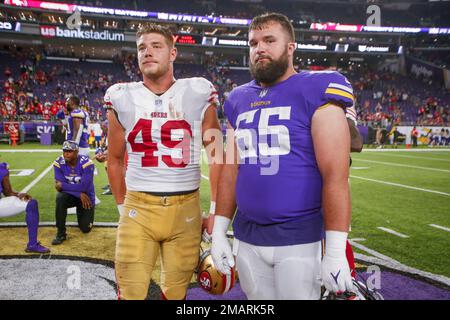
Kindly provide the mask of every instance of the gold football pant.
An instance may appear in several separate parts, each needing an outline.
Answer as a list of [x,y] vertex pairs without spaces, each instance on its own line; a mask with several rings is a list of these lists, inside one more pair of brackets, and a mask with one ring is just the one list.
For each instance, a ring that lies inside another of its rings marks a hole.
[[116,280],[119,288],[119,299],[131,300],[146,299],[153,269],[159,254],[161,258],[161,288],[164,295],[167,299],[185,299],[187,289],[198,263],[201,238],[201,217],[198,191],[185,195],[161,197],[140,192],[128,191],[125,198],[124,213],[120,218],[117,234],[115,261]]

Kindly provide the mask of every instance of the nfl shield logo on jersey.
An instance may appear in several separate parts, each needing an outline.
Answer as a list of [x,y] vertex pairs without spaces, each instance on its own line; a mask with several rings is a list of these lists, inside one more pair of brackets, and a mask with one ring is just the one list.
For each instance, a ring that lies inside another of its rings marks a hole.
[[156,99],[155,102],[155,107],[161,107],[162,105],[162,99]]

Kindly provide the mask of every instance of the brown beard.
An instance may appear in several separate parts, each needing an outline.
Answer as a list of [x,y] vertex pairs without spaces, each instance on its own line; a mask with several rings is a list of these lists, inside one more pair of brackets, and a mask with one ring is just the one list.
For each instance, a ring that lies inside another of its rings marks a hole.
[[284,53],[280,57],[279,59],[275,60],[268,58],[271,61],[266,64],[261,66],[257,66],[257,64],[250,63],[250,72],[252,76],[256,82],[270,85],[277,81],[281,76],[283,76],[287,69],[288,69],[289,63],[287,52],[287,48]]

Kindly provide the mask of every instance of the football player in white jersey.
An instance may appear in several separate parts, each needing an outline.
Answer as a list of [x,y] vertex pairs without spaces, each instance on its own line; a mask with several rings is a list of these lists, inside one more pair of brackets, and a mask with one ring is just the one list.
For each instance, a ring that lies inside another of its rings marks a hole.
[[[200,170],[200,159],[202,143],[209,151],[211,142],[223,143],[216,112],[217,92],[211,83],[203,78],[174,79],[173,64],[177,55],[172,33],[168,28],[154,24],[147,24],[137,31],[138,64],[144,80],[140,82],[114,84],[105,94],[105,105],[108,109],[108,177],[120,214],[116,245],[115,268],[119,299],[146,299],[152,273],[157,257],[161,255],[161,288],[164,299],[185,299],[186,291],[198,262],[200,249],[202,221],[199,202]],[[220,145],[216,151],[209,154],[210,168],[211,199],[215,200],[218,177],[220,173],[223,154]],[[206,141],[206,135],[215,137]],[[125,166],[125,152],[128,158]]]
[[80,99],[76,96],[73,95],[66,99],[66,105],[68,113],[67,122],[67,133],[66,140],[75,141],[79,146],[79,154],[84,155],[89,157],[89,134],[88,129],[89,117],[88,112],[84,111],[80,106]]
[[346,109],[346,115],[348,126],[349,124],[351,143],[351,152],[361,152],[363,147],[363,141],[361,136],[357,127],[357,114],[354,104],[353,106]]

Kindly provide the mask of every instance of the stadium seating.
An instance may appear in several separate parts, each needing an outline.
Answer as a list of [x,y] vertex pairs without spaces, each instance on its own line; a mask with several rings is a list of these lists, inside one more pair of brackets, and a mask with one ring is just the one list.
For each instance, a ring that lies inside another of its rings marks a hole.
[[[26,99],[30,104],[32,97],[36,97],[41,104],[49,103],[54,104],[56,100],[64,101],[66,94],[78,94],[88,108],[92,118],[99,120],[105,120],[105,112],[102,107],[102,101],[104,93],[109,86],[118,82],[139,81],[140,77],[135,56],[131,55],[122,59],[119,63],[110,63],[63,61],[42,59],[38,64],[30,59],[25,59],[19,55],[4,51],[0,53],[0,94],[2,98],[0,102],[0,114],[4,120],[38,120],[45,119],[43,114],[38,111],[28,112],[20,110],[18,101],[16,101],[16,112],[4,111],[8,102],[8,93],[4,86],[8,78],[13,78],[16,86],[15,100],[20,90],[29,95]],[[357,100],[356,105],[360,119],[364,123],[372,121],[380,121],[385,117],[389,122],[400,123],[406,125],[420,124],[425,125],[447,125],[450,102],[450,94],[438,85],[423,79],[416,79],[412,77],[360,68],[341,71],[350,79],[354,87]],[[231,91],[233,86],[242,84],[251,80],[248,70],[237,70],[227,67],[221,67],[222,63],[215,58],[205,57],[205,63],[201,65],[197,64],[175,64],[175,78],[180,78],[197,76],[206,78],[212,81],[219,91],[222,104],[227,92]],[[29,80],[24,80],[21,76],[24,70],[28,70]],[[40,81],[37,75],[40,71],[43,81]],[[219,112],[219,116],[223,117],[223,113]],[[19,84],[19,78],[24,81]],[[382,108],[376,107],[380,103]]]

